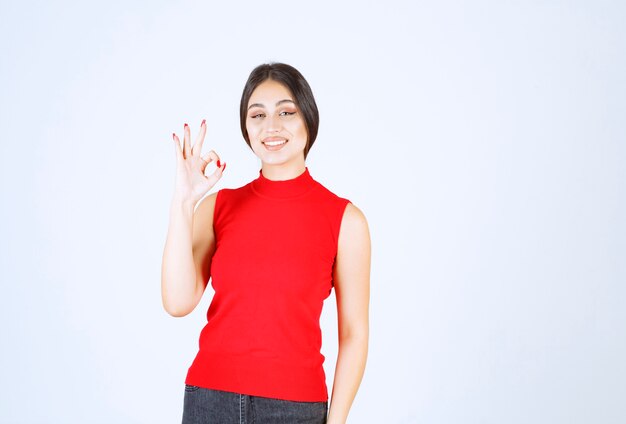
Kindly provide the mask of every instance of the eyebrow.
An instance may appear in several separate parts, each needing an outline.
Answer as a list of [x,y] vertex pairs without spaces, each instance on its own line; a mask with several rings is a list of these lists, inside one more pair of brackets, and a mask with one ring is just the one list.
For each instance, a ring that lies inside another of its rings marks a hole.
[[[283,103],[290,102],[295,104],[295,102],[293,100],[289,99],[285,99],[278,101],[276,104],[276,106],[278,106]],[[249,106],[248,109],[249,110],[253,107],[264,107],[264,105],[260,103],[254,103]]]

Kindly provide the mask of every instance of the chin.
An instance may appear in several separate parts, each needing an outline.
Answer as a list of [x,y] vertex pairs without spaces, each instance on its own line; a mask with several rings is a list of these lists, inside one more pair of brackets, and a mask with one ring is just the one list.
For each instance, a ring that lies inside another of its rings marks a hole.
[[268,157],[260,157],[261,161],[267,164],[272,165],[281,165],[289,162],[289,160],[284,158]]
[[292,158],[284,155],[270,154],[267,152],[255,152],[257,157],[263,162],[268,164],[272,164],[272,165],[285,163],[290,161]]

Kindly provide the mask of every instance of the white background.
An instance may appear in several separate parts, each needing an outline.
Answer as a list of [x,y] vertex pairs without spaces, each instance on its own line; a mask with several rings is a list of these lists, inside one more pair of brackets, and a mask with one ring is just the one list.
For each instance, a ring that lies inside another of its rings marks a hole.
[[[260,63],[279,60],[296,66],[310,82],[321,112],[320,134],[306,162],[313,177],[363,210],[369,221],[373,244],[370,351],[365,375],[349,417],[351,423],[626,423],[626,171],[626,30],[626,6],[618,1],[275,2],[166,2],[2,1],[0,8],[1,336],[0,423],[180,423],[186,371],[193,359],[212,292],[208,291],[193,314],[173,319],[161,308],[160,270],[176,164],[170,133],[182,133],[186,121],[194,134],[205,117],[209,128],[204,150],[215,149],[229,165],[217,188],[241,186],[257,176],[260,164],[241,137],[238,118],[239,98],[249,72]],[[326,303],[322,320],[326,374],[330,391],[336,356],[336,313],[333,293]]]

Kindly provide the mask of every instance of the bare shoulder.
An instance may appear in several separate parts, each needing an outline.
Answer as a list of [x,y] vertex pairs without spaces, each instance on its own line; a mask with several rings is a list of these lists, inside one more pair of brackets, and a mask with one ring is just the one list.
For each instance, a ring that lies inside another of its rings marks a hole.
[[351,231],[358,230],[367,230],[368,225],[367,220],[363,212],[357,206],[350,202],[346,206],[343,216],[341,225],[342,229],[345,228]]
[[203,198],[198,205],[194,213],[193,224],[193,243],[196,248],[203,245],[209,247],[214,237],[213,228],[213,221],[214,211],[217,195],[217,191]]
[[212,221],[213,214],[216,200],[218,192],[215,192],[203,198],[199,203],[194,213],[194,219],[208,220]]
[[338,248],[333,277],[336,293],[341,332],[345,335],[358,333],[362,334],[367,332],[363,328],[363,323],[367,322],[367,309],[369,294],[369,281],[371,258],[371,243],[367,220],[363,212],[350,202],[345,209],[339,233]]
[[370,242],[369,226],[364,213],[357,206],[352,203],[348,203],[344,211],[339,234],[339,249],[340,251],[353,248],[354,245],[368,246]]

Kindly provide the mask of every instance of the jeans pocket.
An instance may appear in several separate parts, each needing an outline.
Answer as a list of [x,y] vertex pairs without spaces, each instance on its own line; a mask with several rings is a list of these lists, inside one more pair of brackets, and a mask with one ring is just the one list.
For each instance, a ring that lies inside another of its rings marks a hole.
[[185,391],[188,392],[194,392],[198,390],[200,388],[197,386],[193,385],[185,384]]

